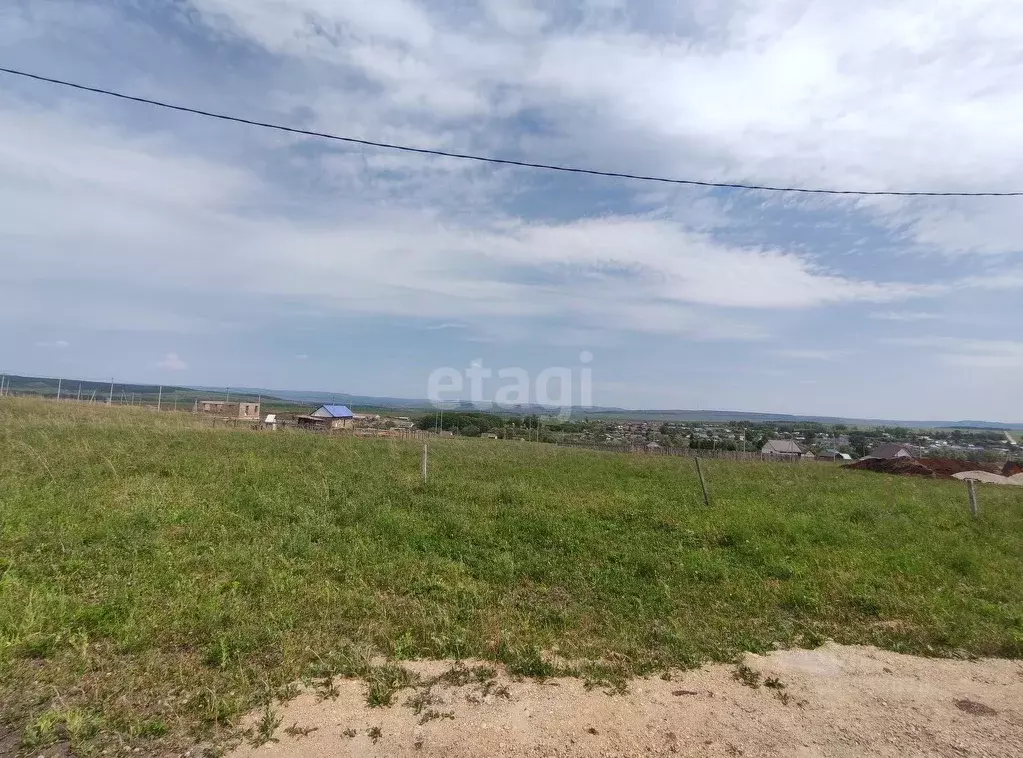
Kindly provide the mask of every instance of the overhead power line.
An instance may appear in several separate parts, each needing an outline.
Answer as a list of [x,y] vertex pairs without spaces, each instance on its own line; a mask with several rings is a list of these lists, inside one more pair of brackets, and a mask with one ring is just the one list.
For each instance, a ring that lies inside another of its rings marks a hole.
[[1023,196],[1023,191],[988,192],[950,191],[872,191],[778,186],[672,178],[540,163],[438,150],[383,142],[308,130],[203,110],[44,76],[19,70],[0,67],[1,73],[124,100],[224,121],[299,135],[396,151],[549,171],[680,185],[787,193],[857,196],[989,197],[1008,197]]

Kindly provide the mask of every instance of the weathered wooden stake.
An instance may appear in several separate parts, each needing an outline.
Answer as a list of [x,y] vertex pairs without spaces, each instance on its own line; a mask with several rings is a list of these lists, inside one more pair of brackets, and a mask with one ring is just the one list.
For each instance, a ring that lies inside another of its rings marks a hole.
[[703,494],[705,505],[709,507],[710,503],[709,495],[702,469],[700,458],[696,457],[695,459]]
[[421,468],[422,470],[422,478],[424,483],[428,482],[427,481],[428,473],[428,445],[424,443]]
[[979,512],[975,487],[975,480],[967,480],[967,482],[970,506],[971,513],[974,518],[977,518]]

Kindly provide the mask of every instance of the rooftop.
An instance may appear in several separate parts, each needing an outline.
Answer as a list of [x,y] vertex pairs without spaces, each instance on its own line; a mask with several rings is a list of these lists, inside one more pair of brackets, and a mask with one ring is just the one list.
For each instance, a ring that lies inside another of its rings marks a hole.
[[355,416],[347,406],[339,405],[322,405],[318,412],[322,411],[334,418],[352,418]]

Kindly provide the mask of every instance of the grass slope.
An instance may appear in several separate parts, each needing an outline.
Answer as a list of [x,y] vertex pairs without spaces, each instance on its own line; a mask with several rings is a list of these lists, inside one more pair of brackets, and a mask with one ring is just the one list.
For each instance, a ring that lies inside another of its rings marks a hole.
[[705,463],[714,506],[705,509],[691,460],[605,454],[520,443],[448,439],[431,444],[429,486],[419,480],[419,445],[390,440],[331,439],[315,435],[196,428],[190,416],[6,398],[0,402],[0,716],[30,749],[64,737],[82,751],[126,741],[158,751],[216,730],[300,676],[380,675],[367,661],[374,652],[393,657],[481,657],[504,661],[519,673],[543,675],[552,669],[541,650],[566,660],[595,659],[632,673],[734,658],[741,651],[816,644],[826,637],[911,652],[1021,657],[1023,647],[1023,499],[1015,488],[980,487],[982,518],[971,521],[963,484],[847,471],[826,464]]

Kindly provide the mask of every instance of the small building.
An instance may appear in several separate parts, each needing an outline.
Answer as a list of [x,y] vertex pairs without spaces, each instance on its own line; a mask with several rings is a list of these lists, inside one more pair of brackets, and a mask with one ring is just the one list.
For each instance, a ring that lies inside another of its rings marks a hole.
[[814,458],[814,454],[804,447],[792,440],[770,440],[762,447],[761,454],[781,458],[795,459],[796,458]]
[[215,400],[196,400],[194,409],[197,413],[210,415],[221,418],[258,421],[260,417],[260,402],[231,402]]
[[872,449],[866,458],[885,459],[908,458],[914,458],[918,455],[918,451],[910,445],[899,443],[888,443]]
[[312,413],[306,416],[301,416],[297,419],[300,426],[311,426],[333,431],[351,428],[354,426],[354,415],[348,407],[339,405],[323,405]]
[[816,460],[833,461],[851,461],[853,456],[836,450],[827,450],[816,453]]

